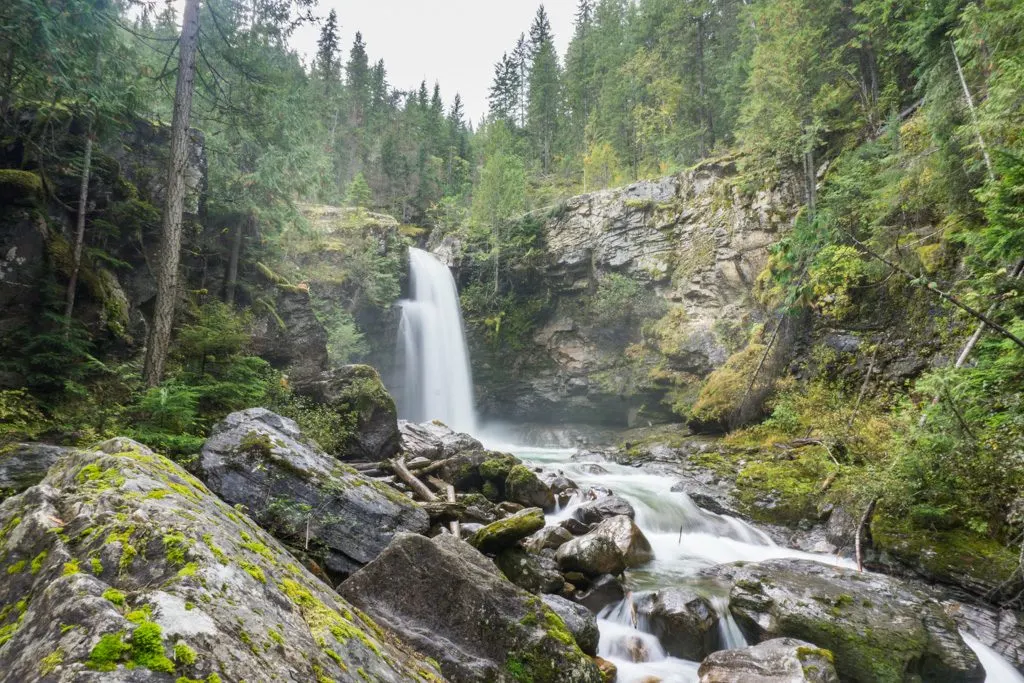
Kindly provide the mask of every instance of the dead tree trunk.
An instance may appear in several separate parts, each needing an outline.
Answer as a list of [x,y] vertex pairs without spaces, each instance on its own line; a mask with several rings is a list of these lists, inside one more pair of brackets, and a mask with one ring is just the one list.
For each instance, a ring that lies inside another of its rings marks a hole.
[[957,72],[969,109],[974,129],[988,174],[990,180],[995,180],[995,176],[993,168],[984,139],[981,132],[974,102],[973,97],[967,84],[965,78],[956,50],[955,43],[950,39],[950,44]]
[[196,65],[199,30],[199,0],[186,0],[182,31],[179,43],[179,61],[172,121],[170,157],[167,188],[156,277],[157,290],[154,313],[147,345],[143,374],[146,384],[151,387],[160,384],[169,350],[178,286],[178,275],[182,236],[182,218],[186,191],[185,173],[189,158],[189,130]]
[[82,166],[80,190],[77,213],[76,231],[72,254],[71,270],[67,287],[64,314],[64,327],[69,330],[74,307],[79,273],[81,265],[85,231],[85,221],[88,203],[88,187],[90,178],[93,143],[93,127],[90,122],[87,132]]
[[225,281],[225,301],[230,306],[234,305],[238,274],[238,269],[245,228],[255,224],[255,217],[250,214],[245,223],[239,221],[234,228],[231,249],[229,256],[228,269]]

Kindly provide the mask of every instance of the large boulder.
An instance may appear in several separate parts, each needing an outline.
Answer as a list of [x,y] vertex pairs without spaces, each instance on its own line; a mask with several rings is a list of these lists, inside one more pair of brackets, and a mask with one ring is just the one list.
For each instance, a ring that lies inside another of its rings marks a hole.
[[830,652],[796,639],[781,638],[767,641],[751,647],[713,652],[704,660],[698,671],[701,683],[839,683]]
[[581,650],[586,654],[593,656],[597,654],[599,644],[600,634],[595,614],[584,606],[557,595],[547,594],[541,596],[544,603],[564,621],[568,629],[573,635]]
[[483,450],[482,444],[476,439],[468,434],[456,432],[440,421],[432,421],[419,424],[403,420],[399,420],[398,425],[404,450],[413,457],[425,457],[432,460],[452,457],[461,452]]
[[668,655],[698,662],[721,646],[718,627],[719,617],[710,602],[704,597],[687,588],[668,588],[650,592],[633,593],[632,599],[638,623],[642,629],[657,636]]
[[584,535],[573,539],[560,546],[556,553],[556,558],[563,569],[578,571],[588,575],[611,574],[621,573],[626,568],[638,566],[653,559],[654,555],[649,542],[642,532],[627,515],[608,518]]
[[340,440],[342,445],[332,455],[343,460],[367,460],[376,461],[390,458],[400,450],[401,442],[397,421],[397,409],[393,399],[384,386],[376,370],[366,365],[348,365],[323,373],[315,379],[295,386],[298,393],[327,406],[345,418],[347,431]]
[[543,511],[538,508],[527,508],[510,516],[487,525],[475,533],[470,539],[470,543],[483,552],[492,553],[514,546],[521,540],[536,532],[544,526],[544,518]]
[[760,642],[780,637],[799,638],[831,651],[844,680],[862,682],[910,680],[916,676],[933,683],[962,683],[985,680],[985,674],[976,656],[959,635],[956,625],[939,604],[907,583],[891,577],[838,568],[806,560],[770,560],[763,563],[726,566],[713,570],[731,580],[730,610],[749,641]]
[[568,530],[560,526],[548,526],[535,533],[523,541],[524,547],[532,552],[539,552],[546,549],[556,549],[568,541],[572,540],[573,536]]
[[399,534],[383,554],[340,585],[339,592],[378,622],[391,629],[416,648],[439,661],[445,678],[458,682],[481,681],[493,682],[532,681],[539,683],[599,683],[601,679],[595,664],[581,651],[562,620],[539,599],[508,582],[487,558],[463,541],[447,534],[432,539],[410,534]]
[[0,499],[18,493],[40,482],[45,476],[49,468],[62,456],[68,453],[70,449],[52,445],[36,443],[17,443],[0,448]]
[[530,553],[519,547],[503,550],[495,559],[495,563],[505,576],[514,584],[532,593],[539,594],[560,592],[564,588],[565,580],[554,560],[546,556]]
[[635,511],[630,503],[617,495],[610,495],[601,497],[583,504],[576,508],[572,514],[573,518],[585,524],[597,524],[608,518],[625,515],[631,519],[635,517]]
[[39,485],[0,503],[0,679],[6,681],[89,681],[252,680],[353,680],[357,670],[373,681],[437,680],[439,673],[428,660],[406,648],[295,562],[284,547],[243,514],[218,499],[203,484],[174,463],[127,439],[117,439],[101,445],[97,451],[74,451],[59,459]]
[[546,510],[553,510],[555,506],[555,498],[551,489],[536,474],[523,464],[518,464],[510,469],[505,481],[505,498],[509,501],[528,506],[534,506]]
[[376,557],[399,530],[425,534],[429,526],[428,514],[410,499],[384,484],[367,478],[339,462],[303,436],[294,422],[261,407],[230,414],[214,428],[203,448],[197,466],[199,477],[227,503],[244,505],[252,517],[286,543],[309,552],[334,578],[342,578]]

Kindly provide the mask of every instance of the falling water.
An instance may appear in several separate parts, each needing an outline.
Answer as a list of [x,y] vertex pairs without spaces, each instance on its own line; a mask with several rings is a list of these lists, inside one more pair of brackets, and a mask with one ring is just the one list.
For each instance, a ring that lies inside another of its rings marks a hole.
[[401,417],[417,422],[438,419],[459,431],[472,433],[476,431],[471,375],[456,284],[448,268],[431,253],[415,248],[409,248],[411,298],[400,302],[399,350],[403,372],[403,385],[399,395],[399,410]]

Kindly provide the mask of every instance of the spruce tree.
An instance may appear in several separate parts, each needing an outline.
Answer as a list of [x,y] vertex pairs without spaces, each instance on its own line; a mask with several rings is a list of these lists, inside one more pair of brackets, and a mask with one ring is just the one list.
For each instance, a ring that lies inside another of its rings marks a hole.
[[552,166],[555,138],[559,125],[559,117],[561,112],[560,69],[549,21],[543,6],[541,4],[531,27],[529,48],[532,58],[529,81],[527,130],[534,150],[539,159],[542,173],[548,173]]

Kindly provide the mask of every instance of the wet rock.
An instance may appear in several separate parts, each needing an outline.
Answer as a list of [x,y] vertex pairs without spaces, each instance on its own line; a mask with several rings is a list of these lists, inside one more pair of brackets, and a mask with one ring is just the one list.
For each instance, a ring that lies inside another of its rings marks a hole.
[[605,574],[619,574],[626,569],[625,559],[613,540],[603,535],[589,534],[576,538],[562,545],[556,553],[556,559],[560,567],[564,570],[574,570],[590,576]]
[[40,484],[0,503],[0,606],[0,679],[7,681],[108,681],[139,682],[183,680],[264,680],[350,680],[352,670],[361,669],[371,681],[416,681],[439,673],[427,660],[405,648],[293,560],[283,546],[246,516],[218,499],[203,484],[174,463],[127,439],[114,439],[91,451],[73,451],[59,459]]
[[497,515],[502,517],[511,515],[521,511],[526,508],[523,505],[509,501],[504,501],[495,506],[495,512]]
[[965,630],[975,635],[980,641],[993,649],[1009,661],[1019,670],[1024,670],[1024,615],[1009,609],[1001,609],[983,605],[964,603],[947,599],[943,604],[944,609]]
[[538,507],[546,511],[553,510],[555,506],[555,500],[553,492],[534,472],[524,465],[518,464],[511,468],[505,480],[505,496],[507,500],[527,506]]
[[623,557],[627,567],[635,567],[650,561],[654,556],[650,543],[631,518],[624,516],[618,516],[606,520],[593,529],[590,534],[603,536],[609,538],[616,546]]
[[471,544],[482,552],[495,553],[515,545],[521,540],[529,536],[544,527],[544,518],[543,511],[538,508],[528,508],[505,518],[494,522],[486,526],[473,535],[469,540]]
[[579,469],[584,473],[597,476],[600,475],[608,474],[608,470],[600,465],[591,463],[579,465]]
[[779,637],[800,637],[833,652],[837,668],[846,680],[862,682],[903,679],[919,675],[923,680],[948,683],[984,681],[984,672],[977,658],[958,634],[956,625],[939,604],[907,583],[891,577],[837,568],[805,560],[772,560],[761,563],[720,567],[713,571],[729,576],[731,582],[730,609],[749,641],[758,642]]
[[62,456],[68,453],[71,449],[46,444],[32,443],[16,443],[0,449],[0,498],[18,493],[36,484],[44,478],[48,469]]
[[593,656],[597,654],[600,635],[595,614],[582,605],[556,595],[545,594],[540,597],[546,605],[561,618],[581,649],[584,653]]
[[573,600],[583,605],[597,615],[604,607],[620,601],[625,597],[625,590],[621,581],[614,576],[606,574],[593,579],[585,590],[578,590],[573,595]]
[[296,386],[296,392],[328,406],[337,413],[348,416],[349,422],[354,425],[339,451],[331,454],[342,460],[381,460],[390,458],[398,452],[402,444],[397,423],[397,410],[393,399],[385,388],[377,371],[368,365],[348,365],[321,374],[314,380]]
[[838,505],[831,510],[826,527],[826,539],[838,552],[851,557],[854,551],[856,534],[859,527],[859,518],[853,515],[844,507]]
[[559,526],[570,532],[571,535],[578,536],[588,533],[593,528],[594,524],[586,524],[574,518],[571,517],[559,522]]
[[546,549],[556,549],[573,538],[573,535],[565,529],[559,526],[548,526],[540,530],[528,538],[523,543],[524,547],[532,552],[539,552]]
[[670,655],[684,659],[698,661],[721,647],[718,628],[719,616],[706,598],[688,589],[682,588],[668,588],[651,592],[633,593],[632,598],[638,622],[644,630],[657,636],[666,652]]
[[831,653],[806,642],[790,638],[780,638],[766,641],[752,647],[714,652],[704,659],[699,669],[700,683],[820,683],[839,683]]
[[635,512],[631,504],[621,497],[614,495],[608,495],[583,504],[576,508],[572,514],[573,518],[585,524],[595,524],[612,517],[624,515],[631,519],[635,517]]
[[403,638],[419,651],[438,660],[445,678],[455,681],[492,681],[510,683],[515,680],[531,680],[541,683],[598,683],[601,679],[596,666],[579,649],[562,620],[534,596],[508,582],[487,558],[469,545],[448,534],[431,539],[411,534],[399,534],[384,553],[339,586],[340,593],[377,621]]
[[617,680],[618,674],[616,665],[613,663],[600,657],[596,657],[595,660],[601,674],[603,683],[613,683]]
[[495,563],[505,576],[513,583],[523,589],[536,594],[560,592],[564,584],[564,578],[559,571],[555,561],[545,556],[530,553],[518,547],[504,549],[495,559]]
[[284,542],[304,548],[331,573],[339,577],[347,575],[373,559],[383,550],[398,531],[425,533],[429,525],[428,514],[410,499],[384,484],[364,477],[325,453],[314,443],[303,436],[294,422],[262,408],[256,408],[231,414],[215,427],[203,448],[197,466],[199,477],[227,503],[244,505],[252,517]]

